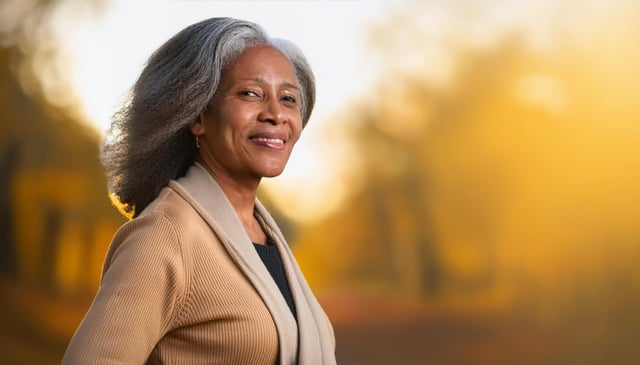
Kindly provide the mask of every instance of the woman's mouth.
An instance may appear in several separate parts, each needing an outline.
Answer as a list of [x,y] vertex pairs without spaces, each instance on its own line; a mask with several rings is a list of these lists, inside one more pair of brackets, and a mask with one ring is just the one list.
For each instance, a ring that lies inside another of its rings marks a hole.
[[263,146],[274,149],[281,150],[285,148],[285,140],[282,138],[274,137],[257,136],[249,138],[253,143],[258,145]]

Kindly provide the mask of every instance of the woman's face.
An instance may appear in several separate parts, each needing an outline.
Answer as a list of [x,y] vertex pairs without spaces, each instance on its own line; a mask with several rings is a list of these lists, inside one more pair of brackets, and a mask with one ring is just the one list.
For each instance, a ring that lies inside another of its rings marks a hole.
[[261,46],[246,49],[229,68],[223,73],[216,93],[200,120],[192,130],[195,135],[200,135],[200,159],[216,177],[226,177],[239,182],[246,179],[258,180],[262,177],[271,177],[279,175],[283,170],[293,148],[301,133],[302,125],[300,110],[301,92],[298,88],[293,67],[286,57],[275,48],[270,46]]

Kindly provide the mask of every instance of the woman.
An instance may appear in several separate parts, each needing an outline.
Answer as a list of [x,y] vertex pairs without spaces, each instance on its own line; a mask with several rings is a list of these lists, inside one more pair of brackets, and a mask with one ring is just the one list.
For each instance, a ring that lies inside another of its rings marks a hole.
[[101,285],[93,303],[65,353],[64,364],[335,364],[333,332],[329,321],[310,290],[274,220],[255,196],[261,178],[280,175],[315,103],[315,80],[303,55],[288,42],[271,40],[258,25],[237,19],[213,18],[191,25],[170,39],[151,56],[122,110],[114,117],[111,133],[104,146],[103,159],[108,172],[111,190],[133,218],[116,233],[105,260]]

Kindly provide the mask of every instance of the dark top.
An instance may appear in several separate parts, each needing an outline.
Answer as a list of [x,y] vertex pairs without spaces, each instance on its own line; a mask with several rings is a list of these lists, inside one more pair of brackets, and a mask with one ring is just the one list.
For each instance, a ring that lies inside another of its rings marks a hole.
[[256,250],[262,261],[268,270],[281,292],[294,317],[297,318],[295,306],[282,262],[280,255],[276,246],[272,244],[263,245],[254,243]]

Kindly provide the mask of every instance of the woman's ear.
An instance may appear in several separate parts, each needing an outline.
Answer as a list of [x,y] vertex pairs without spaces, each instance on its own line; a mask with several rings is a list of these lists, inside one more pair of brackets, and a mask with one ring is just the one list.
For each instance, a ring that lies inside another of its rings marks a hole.
[[193,135],[198,136],[204,135],[205,131],[203,116],[203,114],[201,114],[195,122],[196,123],[192,124],[190,129]]

